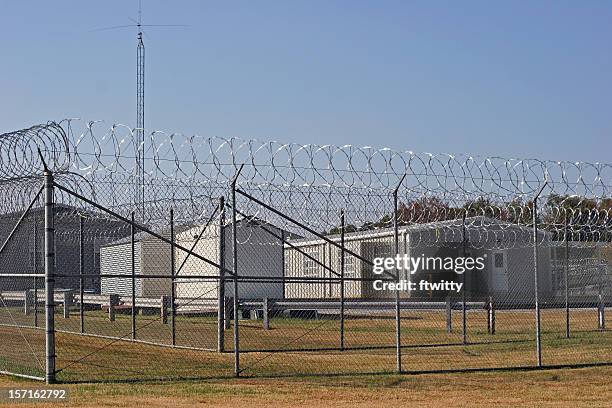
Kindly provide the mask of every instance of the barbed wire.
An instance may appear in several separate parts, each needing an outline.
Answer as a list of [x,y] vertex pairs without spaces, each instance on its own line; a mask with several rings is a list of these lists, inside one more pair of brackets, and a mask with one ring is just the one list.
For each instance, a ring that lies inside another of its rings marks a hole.
[[[400,225],[421,225],[421,231],[432,230],[433,234],[422,232],[420,241],[425,245],[443,240],[457,242],[458,222],[464,219],[474,241],[516,242],[529,240],[529,234],[509,232],[515,225],[529,226],[533,219],[533,196],[547,182],[537,214],[541,225],[555,240],[566,235],[578,240],[609,241],[612,222],[612,164],[421,153],[383,148],[286,143],[180,134],[154,131],[139,145],[136,130],[124,125],[66,119],[0,135],[0,190],[6,198],[0,205],[0,212],[7,214],[25,208],[42,184],[43,158],[61,184],[124,216],[145,207],[141,220],[152,228],[165,228],[170,208],[174,208],[178,223],[196,224],[216,207],[218,196],[228,196],[229,185],[239,168],[244,165],[237,185],[259,199],[274,206],[295,219],[307,220],[312,227],[322,232],[330,232],[339,226],[338,212],[345,209],[350,231],[391,228],[393,211],[392,192],[397,189],[399,202],[398,221]],[[278,217],[243,197],[239,197],[239,205],[243,211],[297,234],[301,231],[284,218]],[[100,211],[63,192],[56,192],[56,201],[82,209],[82,215],[91,218],[109,218]],[[140,178],[136,161],[137,156],[144,157],[145,178]],[[121,235],[101,227],[100,235]],[[144,185],[144,199],[138,194]]]

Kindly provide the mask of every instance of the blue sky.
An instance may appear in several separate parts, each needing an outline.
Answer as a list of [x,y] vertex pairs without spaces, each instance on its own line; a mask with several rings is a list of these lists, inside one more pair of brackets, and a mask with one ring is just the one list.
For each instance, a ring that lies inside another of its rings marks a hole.
[[[254,138],[304,143],[321,143],[387,146],[404,150],[610,162],[612,135],[612,1],[322,1],[177,1],[143,0],[143,20],[150,24],[189,24],[189,28],[149,30],[146,45],[146,128],[211,136]],[[91,32],[95,28],[131,23],[126,17],[136,17],[137,0],[75,1],[2,1],[0,17],[0,133],[49,120],[74,117],[135,124],[135,29]]]

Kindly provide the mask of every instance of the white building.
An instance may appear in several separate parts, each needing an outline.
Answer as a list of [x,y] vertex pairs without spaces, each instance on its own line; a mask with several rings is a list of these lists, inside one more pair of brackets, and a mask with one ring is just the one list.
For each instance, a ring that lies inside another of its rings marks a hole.
[[[283,244],[280,238],[284,232],[277,227],[259,219],[243,217],[237,220],[238,276],[243,277],[255,277],[272,278],[264,282],[256,281],[240,282],[238,286],[240,299],[283,298]],[[177,268],[176,293],[178,298],[201,299],[218,299],[218,282],[219,272],[218,268],[179,249],[176,259]],[[200,226],[189,229],[177,235],[177,244],[217,264],[220,259],[219,236],[220,230],[218,221],[206,227]],[[222,226],[225,236],[224,251],[225,269],[233,271],[232,227],[231,221]],[[227,297],[233,296],[233,284],[227,281],[225,291]],[[205,276],[205,278],[185,278],[189,276]]]
[[[505,301],[528,302],[534,298],[534,269],[532,239],[532,230],[527,227],[480,216],[466,218],[466,256],[484,258],[485,270],[465,273],[465,288],[468,299],[477,299],[492,296]],[[372,281],[380,276],[373,273],[372,265],[361,258],[371,261],[376,257],[395,257],[393,227],[345,234],[345,247],[360,257],[346,253],[345,260],[345,294],[345,298],[392,298],[394,293],[374,290]],[[463,257],[462,230],[461,219],[399,227],[399,241],[400,255],[406,254],[410,257]],[[338,278],[340,271],[340,248],[321,239],[302,239],[290,242],[300,250],[285,245],[285,272],[287,277],[328,278]],[[336,281],[322,280],[311,283],[303,282],[286,282],[285,293],[287,298],[339,298],[340,286]],[[552,285],[550,259],[550,249],[547,245],[548,235],[540,231],[539,240],[544,242],[538,253],[539,265],[539,293],[544,298],[552,294]],[[431,281],[443,279],[461,282],[462,277],[452,272],[417,269],[413,275],[405,273],[400,278],[417,282],[423,279]],[[417,296],[433,299],[445,297],[444,293],[421,293]],[[337,244],[341,243],[339,234],[326,237]],[[412,296],[409,292],[401,292],[404,297]],[[351,281],[350,278],[366,279]]]
[[[134,248],[134,267],[136,275],[166,276],[169,278],[135,278],[135,292],[137,297],[146,297],[157,298],[163,295],[169,295],[171,290],[171,276],[172,272],[171,257],[171,245],[145,232],[141,232],[134,235]],[[132,272],[131,255],[131,237],[122,238],[100,248],[100,274],[126,275],[126,278],[120,277],[101,277],[101,293],[128,296],[132,294],[132,283],[131,276]],[[170,239],[170,234],[165,230],[161,235],[165,238]]]

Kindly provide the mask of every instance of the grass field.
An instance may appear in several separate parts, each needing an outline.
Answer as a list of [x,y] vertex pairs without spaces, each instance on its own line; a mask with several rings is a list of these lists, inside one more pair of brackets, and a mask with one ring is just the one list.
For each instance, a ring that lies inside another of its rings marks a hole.
[[[294,407],[298,406],[315,407],[445,407],[552,407],[556,408],[609,407],[612,400],[612,388],[609,381],[612,376],[612,366],[588,368],[526,371],[509,371],[408,375],[379,375],[261,379],[230,379],[129,383],[96,383],[70,384],[58,386],[68,389],[70,400],[66,403],[28,404],[24,403],[17,406],[56,407],[124,407],[145,406],[149,408],[206,406],[211,407]],[[0,376],[0,387],[34,388],[41,387],[40,383]]]
[[[337,319],[310,320],[281,318],[271,319],[272,330],[264,330],[260,321],[240,320],[241,351],[241,364],[244,376],[288,376],[316,374],[390,373],[395,370],[395,322],[391,317],[347,318],[345,343],[348,348],[367,348],[339,351],[339,323]],[[412,311],[402,313],[403,370],[420,371],[533,366],[535,362],[534,321],[533,313],[521,311],[498,311],[497,316],[497,331],[494,336],[487,333],[486,314],[482,311],[468,312],[468,345],[461,344],[461,312],[453,313],[453,333],[446,333],[445,312]],[[86,381],[140,379],[217,378],[233,376],[234,354],[168,348],[58,332],[57,337],[57,358],[58,378],[63,381]],[[564,312],[557,310],[542,310],[543,339],[543,361],[545,365],[580,364],[612,362],[612,331],[601,332],[597,330],[595,310],[572,310],[572,338],[564,339]],[[0,338],[5,346],[0,349],[0,370],[9,370],[32,375],[42,375],[44,355],[43,330],[0,327]],[[177,321],[177,345],[214,348],[216,344],[216,320],[212,317],[196,317],[178,316]],[[130,318],[126,315],[117,315],[117,320],[111,323],[102,311],[88,311],[85,320],[87,333],[121,337],[130,334]],[[138,339],[167,344],[171,341],[169,324],[162,324],[157,316],[137,316]],[[65,319],[58,314],[55,321],[58,330],[79,331],[78,314]],[[31,317],[16,309],[9,314],[21,324],[31,324]],[[231,351],[233,332],[231,328],[226,334],[226,348]],[[328,348],[337,350],[305,351],[312,348]],[[8,324],[8,316],[1,316],[0,322]]]

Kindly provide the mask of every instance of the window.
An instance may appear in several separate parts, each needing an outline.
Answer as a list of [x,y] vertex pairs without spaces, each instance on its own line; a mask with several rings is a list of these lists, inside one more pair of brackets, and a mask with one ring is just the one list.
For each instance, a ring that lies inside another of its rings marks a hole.
[[504,266],[504,258],[503,253],[495,253],[494,256],[494,266],[497,268],[503,268]]
[[317,261],[319,261],[319,251],[317,246],[309,247],[304,250],[305,255],[304,256],[304,263],[303,267],[304,271],[304,277],[317,277],[319,268]]

